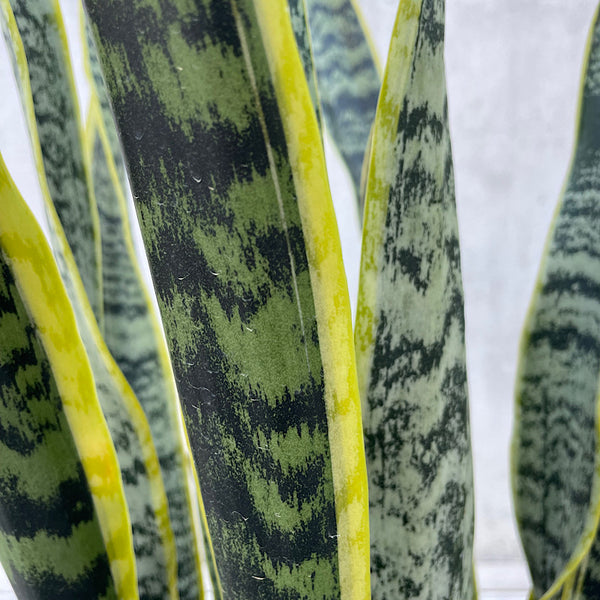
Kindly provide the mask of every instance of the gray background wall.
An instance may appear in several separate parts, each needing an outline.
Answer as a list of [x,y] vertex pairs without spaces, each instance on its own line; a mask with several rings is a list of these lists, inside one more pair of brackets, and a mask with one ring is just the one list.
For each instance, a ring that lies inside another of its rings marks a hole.
[[[570,159],[580,71],[587,32],[596,3],[590,0],[447,0],[446,60],[466,303],[467,337],[476,491],[476,550],[482,600],[524,598],[527,580],[513,523],[508,480],[508,448],[512,415],[512,394],[519,336],[535,278],[545,237]],[[3,92],[0,116],[0,148],[20,188],[35,205],[38,201],[38,193],[19,109],[4,49],[0,47],[0,88]],[[359,0],[380,55],[385,56],[396,7],[396,0]],[[358,265],[357,243],[358,235],[355,222],[340,219],[351,290],[354,295]],[[75,33],[78,24],[74,0],[62,0],[68,24]],[[0,571],[0,600],[15,598]],[[337,170],[334,188],[344,190],[345,172]],[[81,54],[75,50],[76,66]]]

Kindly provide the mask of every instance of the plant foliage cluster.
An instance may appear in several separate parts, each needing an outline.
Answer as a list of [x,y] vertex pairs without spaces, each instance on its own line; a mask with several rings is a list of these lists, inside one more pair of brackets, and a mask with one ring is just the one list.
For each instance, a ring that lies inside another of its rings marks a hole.
[[[473,599],[476,595],[473,568],[473,496],[460,255],[444,68],[444,0],[400,0],[382,80],[360,17],[352,0],[85,0],[81,15],[81,34],[91,99],[82,119],[58,0],[0,0],[0,16],[27,125],[45,207],[43,231],[0,158],[0,557],[19,599],[183,599]],[[513,453],[516,510],[533,581],[532,598],[597,598],[600,593],[598,383],[600,360],[600,240],[598,236],[600,85],[600,26],[596,19],[590,37],[574,158],[552,230],[523,338]],[[357,317],[353,325],[323,148],[327,130],[349,170],[354,192],[346,207],[364,215]],[[161,317],[139,269],[127,202],[133,196]]]

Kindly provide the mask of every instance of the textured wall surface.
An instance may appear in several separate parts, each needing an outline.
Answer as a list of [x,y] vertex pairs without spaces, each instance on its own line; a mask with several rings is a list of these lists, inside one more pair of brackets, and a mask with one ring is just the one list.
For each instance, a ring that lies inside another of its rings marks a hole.
[[[466,304],[467,338],[476,492],[476,552],[484,600],[524,596],[509,593],[528,585],[522,567],[518,567],[521,551],[514,528],[508,480],[509,468],[508,451],[518,342],[550,220],[567,170],[572,145],[576,102],[585,40],[596,2],[592,0],[528,0],[447,0],[446,57],[451,130],[452,134]],[[20,188],[35,204],[37,193],[23,125],[19,123],[17,95],[4,92],[12,84],[6,54],[0,48],[0,84],[3,94],[0,116],[0,148]],[[385,55],[396,4],[396,0],[360,0],[380,55]],[[350,284],[355,287],[358,264],[355,223],[343,220],[340,224],[345,233]],[[76,33],[78,24],[72,1],[64,0],[68,23]],[[0,599],[13,598],[7,581],[0,576]],[[491,594],[497,572],[506,593]],[[343,186],[345,172],[333,178]]]

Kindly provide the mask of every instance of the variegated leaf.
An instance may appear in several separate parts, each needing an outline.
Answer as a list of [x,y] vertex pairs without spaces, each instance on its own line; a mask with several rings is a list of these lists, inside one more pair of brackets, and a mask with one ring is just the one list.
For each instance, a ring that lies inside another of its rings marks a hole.
[[473,528],[473,488],[467,392],[462,284],[444,70],[444,0],[401,0],[399,7],[375,123],[368,175],[355,342],[364,421],[370,504],[372,594],[374,599],[399,598],[423,600],[474,597],[472,558]]
[[318,94],[326,126],[348,167],[359,203],[360,212],[362,216],[364,198],[361,192],[361,176],[371,128],[374,121],[380,87],[380,80],[376,60],[354,0],[304,0],[307,8],[311,42],[317,76]]
[[[50,196],[49,187],[46,180],[42,149],[37,134],[34,104],[25,52],[12,11],[6,0],[2,0],[4,27],[10,34],[10,44],[23,104],[32,140],[32,145],[48,216],[48,226],[59,271],[74,311],[78,329],[82,339],[93,371],[97,394],[116,449],[125,494],[130,515],[137,574],[137,583],[142,597],[157,598],[177,598],[177,568],[175,547],[160,468],[148,422],[138,401],[105,345],[95,317],[92,311],[70,248]],[[53,23],[60,22],[57,16]]]
[[2,276],[0,287],[0,556],[18,598],[117,598],[138,599],[130,522],[116,455],[101,409],[88,357],[78,332],[75,318],[47,241],[11,179],[0,156],[0,267]]
[[365,477],[347,292],[330,200],[318,128],[284,0],[203,0],[192,4],[178,0],[166,7],[150,1],[107,3],[89,0],[88,7],[125,152],[200,481],[225,598],[367,598],[369,593]]
[[598,126],[600,122],[600,21],[597,14],[589,38],[582,88],[575,150],[564,190],[555,215],[522,338],[519,371],[517,377],[515,423],[513,442],[513,485],[516,513],[523,545],[533,580],[535,598],[552,598],[559,593],[570,599],[574,578],[584,576],[580,598],[595,599],[600,593],[600,542],[596,536],[600,517],[599,402],[600,342],[600,235],[598,231],[600,220],[600,183]]

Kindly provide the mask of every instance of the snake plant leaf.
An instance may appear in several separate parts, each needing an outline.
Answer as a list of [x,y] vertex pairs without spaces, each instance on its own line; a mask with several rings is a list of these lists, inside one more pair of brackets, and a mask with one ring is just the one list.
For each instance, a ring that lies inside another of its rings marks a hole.
[[312,51],[312,45],[306,5],[306,0],[288,0],[288,4],[292,25],[309,90],[310,94],[317,116],[317,121],[320,127],[322,118],[315,67]]
[[77,329],[75,318],[49,247],[35,219],[14,185],[0,155],[0,197],[2,205],[0,220],[0,488],[0,558],[19,598],[123,598],[138,599],[130,522],[115,451],[100,407],[88,358]]
[[150,0],[102,2],[93,0],[86,2],[124,149],[198,473],[225,598],[368,598],[369,590],[366,482],[348,297],[317,123],[284,0],[174,1],[166,8]]
[[89,22],[85,15],[83,6],[80,2],[80,22],[84,68],[89,82],[92,95],[98,102],[100,106],[100,113],[102,120],[102,131],[108,140],[112,162],[118,174],[118,182],[113,182],[112,187],[120,187],[120,193],[124,195],[129,186],[121,144],[119,140],[113,113],[98,57]]
[[362,218],[361,177],[366,150],[372,125],[374,121],[381,82],[375,57],[358,9],[353,0],[305,0],[310,28],[310,37],[317,75],[318,93],[326,126],[350,173]]
[[[86,136],[92,169],[95,195],[99,213],[103,254],[104,338],[108,348],[130,384],[146,414],[157,451],[169,504],[169,513],[177,548],[179,600],[197,598],[202,589],[200,548],[204,545],[201,524],[204,519],[200,506],[199,490],[195,488],[194,469],[184,431],[183,418],[166,348],[154,310],[143,283],[136,261],[126,204],[122,192],[109,138],[105,130],[102,109],[93,92],[86,132]],[[218,587],[216,580],[212,587]]]
[[583,598],[594,598],[600,595],[597,528],[600,518],[599,392],[600,348],[600,236],[598,232],[600,184],[598,125],[600,121],[600,20],[596,12],[587,47],[574,152],[566,183],[555,214],[522,337],[520,363],[517,377],[515,420],[513,443],[513,486],[516,514],[522,542],[532,576],[535,598],[550,598],[557,594],[591,552],[583,593]]
[[[30,85],[33,97],[34,115],[26,120],[31,134],[39,139],[42,150],[42,165],[38,165],[38,170],[43,167],[52,199],[70,245],[92,308],[98,321],[102,321],[100,244],[98,218],[90,183],[88,166],[84,160],[82,127],[80,123],[79,110],[63,22],[57,0],[2,0],[4,31],[8,45],[20,45],[12,52],[16,58],[15,71],[20,72],[26,61],[31,74]],[[17,77],[19,91],[23,93],[20,82],[23,76],[22,72]],[[21,39],[15,42],[15,36]]]
[[360,391],[363,407],[370,505],[372,598],[472,598],[475,593],[472,564],[473,520],[473,490],[465,354],[463,295],[444,69],[444,0],[401,0],[398,10],[374,128],[367,186],[355,338]]
[[46,208],[49,233],[60,274],[74,311],[78,329],[86,349],[95,381],[97,394],[117,453],[124,491],[130,515],[137,574],[137,585],[143,598],[177,598],[177,569],[175,545],[167,507],[167,501],[159,464],[149,425],[136,397],[105,345],[60,221],[52,203],[44,171],[41,148],[34,123],[34,103],[29,82],[29,74],[22,45],[10,7],[3,1],[3,15],[8,23],[6,27],[11,33],[11,44],[8,49],[14,53],[13,61],[18,67],[17,75],[22,101],[29,124],[33,151]]

